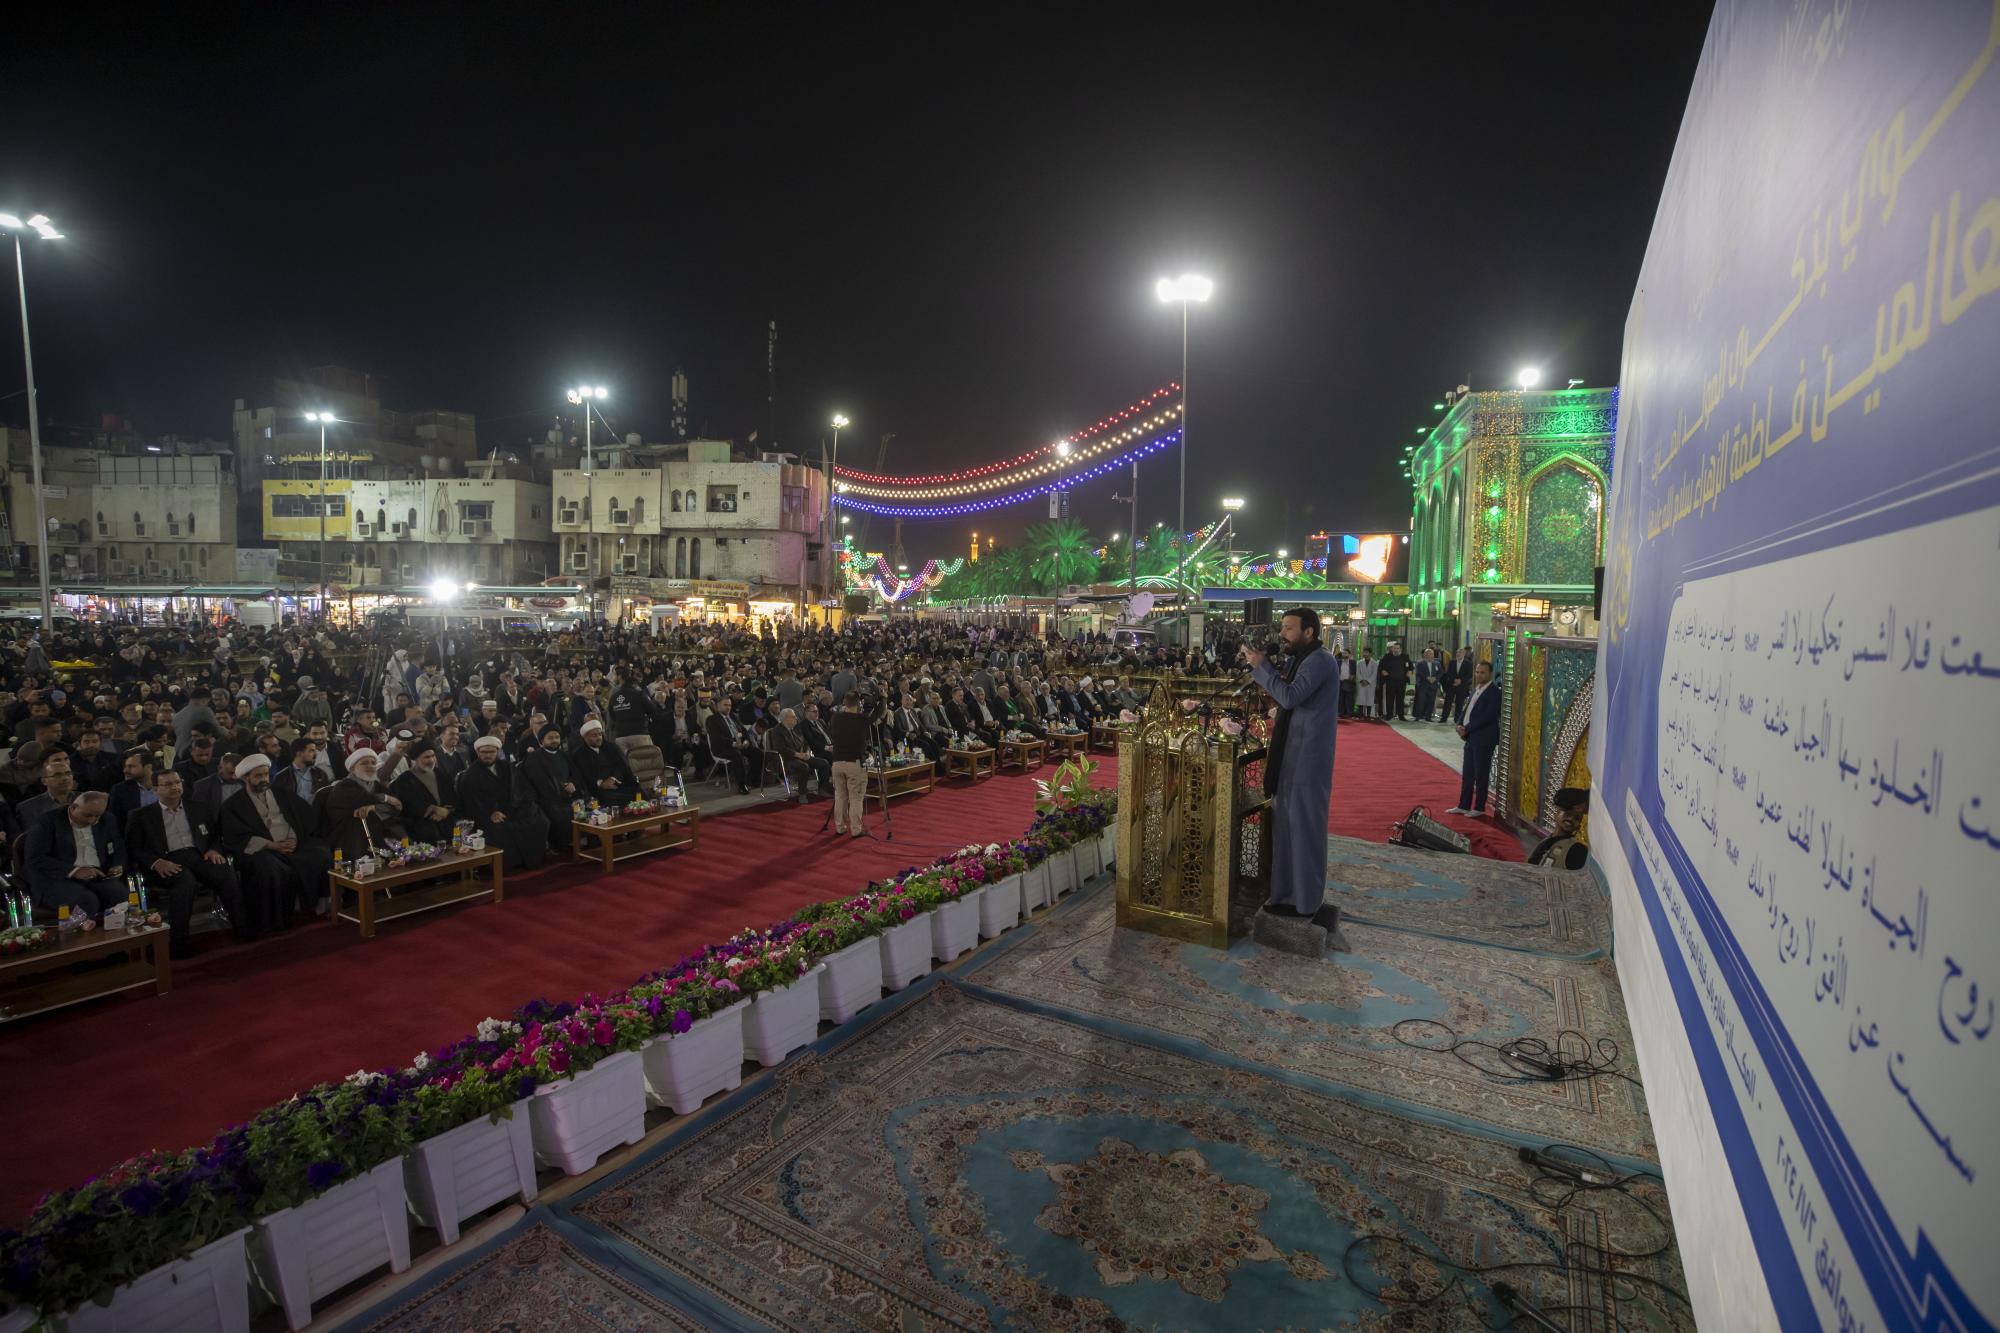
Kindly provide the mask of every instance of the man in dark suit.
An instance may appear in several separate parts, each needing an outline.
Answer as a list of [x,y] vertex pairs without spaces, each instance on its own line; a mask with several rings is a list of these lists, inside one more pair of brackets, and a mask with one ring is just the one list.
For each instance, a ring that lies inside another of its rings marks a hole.
[[1461,649],[1457,661],[1448,661],[1443,669],[1447,695],[1441,716],[1456,723],[1462,721],[1465,702],[1473,687],[1474,669],[1473,650],[1469,647]]
[[152,804],[156,798],[153,787],[154,756],[142,746],[126,750],[122,758],[123,779],[110,788],[107,816],[117,828],[125,827],[133,813],[144,806]]
[[218,820],[223,847],[235,858],[247,892],[274,904],[274,921],[282,922],[285,909],[295,903],[302,913],[323,912],[329,900],[330,851],[313,835],[317,820],[311,807],[270,780],[271,762],[263,755],[251,755],[239,763],[236,772],[245,786],[223,803]]
[[1457,732],[1466,741],[1459,804],[1447,813],[1483,817],[1487,800],[1491,766],[1499,738],[1501,701],[1490,663],[1482,661],[1475,665],[1472,691],[1466,703],[1463,722],[1457,726]]
[[1388,653],[1380,659],[1379,667],[1382,690],[1382,697],[1379,715],[1385,719],[1407,720],[1407,691],[1413,663],[1400,642],[1391,643]]
[[698,774],[706,764],[708,749],[707,741],[690,710],[686,698],[676,695],[667,709],[656,708],[655,719],[651,731],[667,765],[677,770],[692,766]]
[[39,906],[54,911],[65,905],[92,918],[126,899],[125,873],[126,861],[122,838],[103,820],[109,799],[102,792],[83,792],[68,800],[63,808],[46,811],[27,832],[23,859],[33,899]]
[[718,707],[707,719],[706,728],[710,752],[714,759],[727,764],[739,794],[748,794],[752,755],[761,764],[761,754],[757,754],[757,743],[724,707]]
[[164,769],[154,775],[156,803],[142,807],[131,816],[125,833],[132,864],[143,872],[150,891],[165,901],[172,956],[185,957],[191,950],[190,926],[196,890],[207,888],[222,905],[239,938],[254,939],[269,929],[273,917],[272,900],[261,896],[245,904],[237,874],[222,855],[219,831],[210,812],[186,802],[181,773]]
[[1417,719],[1426,722],[1433,722],[1436,709],[1438,684],[1441,677],[1441,665],[1438,661],[1435,649],[1426,647],[1415,665],[1415,712]]
[[944,738],[933,733],[925,724],[924,711],[909,692],[905,691],[899,706],[888,715],[892,733],[896,739],[918,750],[934,762],[942,755]]

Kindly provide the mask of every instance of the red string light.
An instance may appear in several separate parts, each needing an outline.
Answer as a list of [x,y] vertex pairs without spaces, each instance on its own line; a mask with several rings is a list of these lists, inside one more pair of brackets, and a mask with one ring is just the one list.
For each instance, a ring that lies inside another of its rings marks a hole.
[[[899,486],[922,486],[966,481],[1017,468],[1031,463],[1054,450],[1056,444],[1048,444],[1013,458],[955,472],[919,476],[874,474],[837,466],[833,469],[836,476],[872,484]],[[1061,443],[1075,444],[1114,428],[1128,418],[1146,411],[1161,399],[1180,392],[1180,384],[1171,382],[1130,407],[1064,439]]]

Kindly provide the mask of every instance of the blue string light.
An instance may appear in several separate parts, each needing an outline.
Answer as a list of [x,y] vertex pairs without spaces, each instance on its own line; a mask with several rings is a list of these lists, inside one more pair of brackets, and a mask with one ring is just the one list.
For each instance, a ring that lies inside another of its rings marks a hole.
[[882,505],[835,495],[834,502],[841,507],[877,515],[922,518],[959,516],[1009,506],[1031,500],[1097,477],[1178,442],[1181,432],[1176,430],[1157,437],[1143,446],[1089,468],[1081,468],[1062,481],[1049,483],[1005,496],[950,506],[908,506]]

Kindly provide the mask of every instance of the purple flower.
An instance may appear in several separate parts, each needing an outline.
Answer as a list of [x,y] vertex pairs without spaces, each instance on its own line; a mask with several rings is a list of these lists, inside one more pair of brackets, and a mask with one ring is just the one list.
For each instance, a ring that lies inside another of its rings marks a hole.
[[313,1163],[307,1168],[307,1185],[316,1192],[326,1190],[345,1173],[345,1166],[337,1160],[328,1159]]
[[644,1007],[649,1017],[654,1020],[658,1019],[663,1010],[663,997],[657,994],[649,997],[645,1002]]
[[164,1197],[164,1191],[151,1180],[141,1179],[121,1192],[119,1197],[121,1205],[136,1216],[143,1217],[149,1216],[159,1207]]
[[677,1009],[671,1021],[670,1028],[673,1034],[678,1035],[686,1032],[692,1027],[693,1019],[689,1011],[685,1009]]

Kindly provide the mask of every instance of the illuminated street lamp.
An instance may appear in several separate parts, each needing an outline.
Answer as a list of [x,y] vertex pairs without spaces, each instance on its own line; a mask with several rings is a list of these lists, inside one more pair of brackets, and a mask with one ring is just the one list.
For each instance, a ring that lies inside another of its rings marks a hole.
[[[1196,274],[1184,274],[1177,278],[1160,278],[1156,284],[1156,294],[1163,303],[1180,303],[1183,314],[1183,372],[1181,380],[1181,411],[1179,532],[1186,533],[1186,473],[1188,418],[1188,353],[1190,309],[1192,303],[1206,303],[1212,296],[1214,285],[1210,279]],[[1184,583],[1185,543],[1177,567],[1177,587]]]
[[319,485],[318,489],[319,533],[317,560],[319,566],[321,599],[320,612],[322,619],[326,618],[328,605],[328,584],[325,559],[327,504],[326,488],[327,480],[327,442],[326,429],[329,424],[337,424],[340,420],[330,411],[314,410],[303,413],[306,420],[316,424],[319,432]]
[[1528,366],[1521,369],[1517,375],[1517,383],[1521,389],[1531,388],[1540,382],[1541,372],[1538,367]]
[[49,521],[46,516],[37,398],[33,369],[21,234],[25,230],[33,230],[41,240],[55,240],[64,238],[45,214],[35,213],[24,220],[13,213],[0,213],[0,226],[11,232],[15,250],[26,379],[27,412],[29,423],[36,520],[36,543],[39,555],[39,581],[41,620],[41,638],[45,651],[52,651],[52,615],[49,574]]

